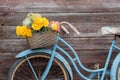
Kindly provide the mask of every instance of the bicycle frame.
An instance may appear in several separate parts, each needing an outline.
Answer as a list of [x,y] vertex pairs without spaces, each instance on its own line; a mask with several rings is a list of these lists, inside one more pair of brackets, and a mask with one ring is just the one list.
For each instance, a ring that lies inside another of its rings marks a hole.
[[[40,79],[38,79],[36,76],[36,80],[41,80],[45,80],[46,77],[49,72],[50,68],[51,68],[52,62],[53,61],[55,57],[59,59],[59,61],[61,57],[63,61],[64,64],[64,61],[65,61],[66,64],[64,65],[68,65],[69,66],[67,62],[65,60],[66,60],[64,57],[60,56],[62,57],[57,56],[60,55],[60,54],[56,52],[57,49],[61,51],[62,53],[66,55],[71,62],[74,67],[74,68],[78,75],[84,79],[85,80],[91,80],[93,79],[91,78],[97,74],[98,78],[98,80],[104,80],[104,78],[106,74],[110,74],[110,72],[108,70],[108,65],[111,58],[112,52],[113,54],[113,49],[116,49],[120,51],[120,48],[116,46],[116,41],[114,40],[112,41],[109,51],[108,56],[107,56],[105,64],[103,68],[95,70],[92,70],[85,67],[81,62],[77,54],[73,48],[63,39],[59,36],[57,36],[57,42],[53,47],[52,52],[50,49],[49,51],[46,49],[31,50],[27,50],[20,53],[15,57],[19,58],[22,57],[26,57],[27,59],[27,55],[31,54],[35,52],[45,52],[51,55],[51,56],[44,72]],[[72,56],[68,55],[70,54],[58,45],[59,42],[61,42],[73,52],[71,53],[75,56],[74,57],[73,59]],[[81,73],[79,69],[78,68],[78,67],[75,62],[77,62],[79,66],[80,67],[87,72],[90,72],[94,75],[91,75],[91,77],[87,77]],[[33,70],[34,75],[36,75],[34,69]],[[68,68],[66,69],[70,69],[70,73],[72,73],[70,68]],[[31,70],[32,68],[31,64],[30,62]],[[28,62],[29,64],[29,59]],[[101,78],[100,76],[101,73]],[[72,77],[72,74],[71,75]]]
[[[104,80],[105,75],[108,69],[107,70],[109,62],[111,58],[112,53],[114,48],[118,50],[120,50],[120,48],[116,46],[116,42],[114,39],[112,42],[108,55],[106,59],[105,65],[104,68],[99,69],[95,70],[93,70],[89,69],[82,65],[82,64],[77,54],[73,48],[64,40],[59,36],[57,38],[58,43],[60,41],[66,46],[70,49],[75,57],[76,58],[73,58],[63,49],[58,45],[57,44],[53,47],[56,48],[54,50],[58,49],[59,50],[62,52],[64,53],[62,54],[65,54],[69,59],[72,63],[72,64],[74,67],[79,76],[86,80],[92,80],[82,74],[79,70],[75,62],[76,60],[77,62],[82,69],[88,72],[94,73],[98,73],[98,77],[99,79],[97,80]],[[100,76],[99,73],[100,74],[102,74],[101,78]],[[51,54],[54,55],[54,54],[55,53]]]

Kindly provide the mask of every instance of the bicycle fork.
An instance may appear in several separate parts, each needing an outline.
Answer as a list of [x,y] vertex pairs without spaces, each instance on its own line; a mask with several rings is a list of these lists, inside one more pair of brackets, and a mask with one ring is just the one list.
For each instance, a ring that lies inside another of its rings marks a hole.
[[27,56],[28,55],[25,56],[30,67],[36,80],[41,80],[45,80],[45,79],[48,74],[50,69],[51,69],[52,63],[56,54],[55,52],[56,48],[56,46],[54,46],[52,52],[51,50],[51,55],[47,65],[45,69],[45,70],[40,78],[40,79],[38,77],[30,61]]
[[45,80],[45,79],[49,72],[51,68],[52,64],[53,61],[56,54],[55,52],[56,48],[56,46],[54,46],[52,52],[51,51],[51,56],[45,69],[45,70],[42,75],[40,79],[38,80]]

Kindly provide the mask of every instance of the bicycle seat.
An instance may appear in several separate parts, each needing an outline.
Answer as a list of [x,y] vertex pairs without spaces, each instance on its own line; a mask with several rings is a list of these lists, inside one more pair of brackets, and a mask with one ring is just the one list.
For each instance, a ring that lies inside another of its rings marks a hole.
[[101,31],[103,35],[120,35],[120,27],[110,26],[105,26],[101,28]]

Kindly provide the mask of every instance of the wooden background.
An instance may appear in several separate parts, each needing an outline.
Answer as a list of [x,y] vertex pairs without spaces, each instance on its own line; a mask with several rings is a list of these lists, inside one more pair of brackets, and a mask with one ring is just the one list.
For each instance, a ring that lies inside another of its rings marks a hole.
[[[70,35],[66,35],[62,34],[62,37],[71,44],[78,53],[79,57],[80,57],[83,64],[87,67],[89,67],[93,69],[93,67],[95,63],[99,63],[101,68],[102,67],[103,67],[108,51],[111,41],[113,38],[113,36],[103,36],[100,34],[100,30],[102,26],[120,26],[120,0],[0,0],[0,80],[6,80],[8,70],[12,64],[14,62],[15,58],[14,56],[18,53],[24,50],[28,49],[28,46],[25,39],[21,39],[21,38],[16,36],[15,32],[15,28],[17,24],[18,25],[22,24],[22,21],[28,12],[39,12],[44,16],[45,16],[50,20],[67,21],[74,25],[81,33],[85,33],[81,36],[77,37],[75,37],[72,31]],[[73,69],[74,76],[74,80],[80,80],[80,79],[77,75]],[[114,55],[112,58],[110,65],[111,65],[113,59],[116,54],[116,51],[114,51]]]

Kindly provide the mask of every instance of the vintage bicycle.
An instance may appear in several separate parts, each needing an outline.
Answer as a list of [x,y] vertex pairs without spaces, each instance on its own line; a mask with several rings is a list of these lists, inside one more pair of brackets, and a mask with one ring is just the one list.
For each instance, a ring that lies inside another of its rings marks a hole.
[[[77,74],[84,80],[105,80],[105,76],[108,75],[110,76],[110,80],[120,80],[120,52],[118,53],[114,59],[110,69],[109,71],[108,67],[113,51],[113,49],[118,49],[116,50],[120,51],[120,49],[117,45],[116,47],[116,37],[120,37],[120,35],[114,35],[114,39],[112,40],[108,55],[106,59],[105,64],[103,68],[98,68],[94,70],[89,69],[84,66],[81,62],[80,59],[74,49],[62,38],[58,35],[56,39],[57,43],[51,48],[53,49],[33,49],[35,50],[29,49],[24,51],[20,53],[16,56],[17,60],[16,61],[12,66],[9,71],[8,75],[8,79],[6,80],[74,80],[72,70],[70,65],[64,56],[60,55],[62,54],[56,51],[58,50],[60,51],[66,56],[67,56],[74,68]],[[58,42],[60,42],[70,49],[72,53],[75,56],[70,56],[70,54],[61,47],[59,46]],[[86,76],[81,73],[79,69],[79,67],[83,70],[89,73],[92,73],[88,76]],[[61,26],[66,33],[70,33],[69,32],[62,24]],[[79,34],[79,31],[73,27],[70,28],[78,34]],[[69,26],[73,26],[67,22],[62,22],[68,24]],[[77,65],[78,63],[78,67]]]

